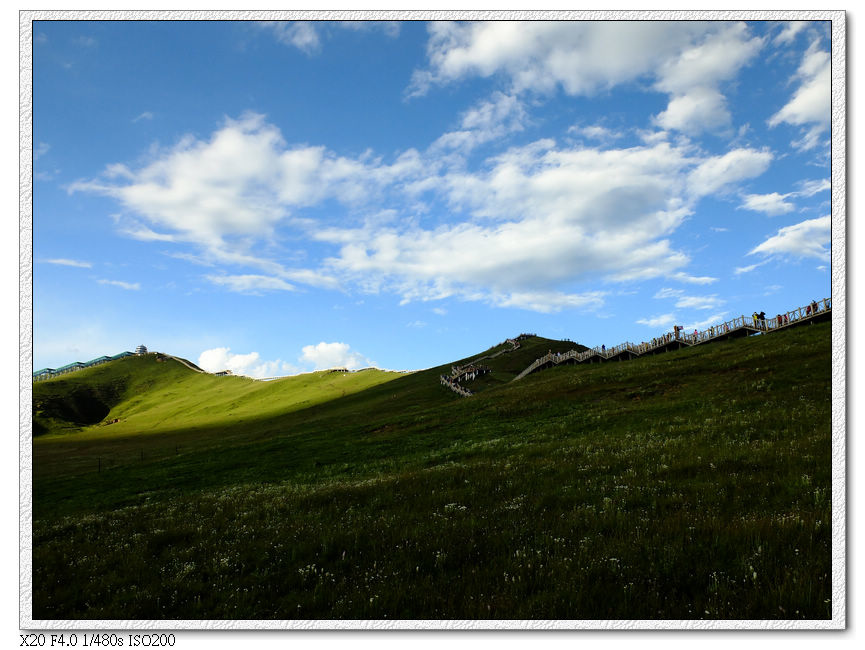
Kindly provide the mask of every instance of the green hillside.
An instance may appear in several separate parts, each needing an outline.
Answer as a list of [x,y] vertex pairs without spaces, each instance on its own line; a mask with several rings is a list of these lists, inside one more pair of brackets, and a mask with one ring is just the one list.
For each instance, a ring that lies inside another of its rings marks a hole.
[[402,374],[373,369],[357,372],[321,371],[263,382],[240,376],[219,376],[196,372],[165,355],[153,354],[139,357],[130,357],[34,384],[34,434],[48,437],[76,433],[76,441],[170,432],[244,421],[251,417],[272,416],[334,399],[396,378]]
[[[471,399],[459,397],[437,382],[450,365],[406,375],[370,375],[368,386],[354,385],[372,371],[270,383],[204,376],[167,362],[128,375],[122,388],[97,368],[75,377],[104,398],[117,425],[91,424],[72,434],[47,433],[34,438],[34,618],[825,618],[831,616],[831,322],[618,363],[558,367],[507,382],[541,353],[571,349],[575,344],[529,338],[520,349],[484,362],[494,371]],[[43,408],[55,423],[70,415]]]

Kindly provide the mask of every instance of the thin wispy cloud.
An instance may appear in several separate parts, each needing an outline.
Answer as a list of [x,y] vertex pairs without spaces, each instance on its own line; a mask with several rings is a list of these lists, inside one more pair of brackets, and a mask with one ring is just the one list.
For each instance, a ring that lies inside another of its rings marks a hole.
[[42,260],[46,263],[56,265],[81,268],[92,268],[93,264],[88,261],[77,260],[65,258],[55,258],[53,259],[48,259]]
[[123,281],[106,279],[99,279],[98,282],[99,284],[112,286],[118,287],[125,290],[132,290],[136,291],[140,290],[140,283],[131,283]]

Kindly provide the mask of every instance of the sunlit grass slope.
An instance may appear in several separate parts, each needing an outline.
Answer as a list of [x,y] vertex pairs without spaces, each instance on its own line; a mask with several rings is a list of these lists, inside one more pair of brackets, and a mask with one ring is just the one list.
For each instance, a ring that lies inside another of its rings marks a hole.
[[[76,435],[35,439],[33,597],[35,618],[630,618],[825,618],[831,616],[831,322],[619,363],[555,368],[461,398],[437,383],[447,366],[413,374],[306,408],[151,435],[76,441]],[[553,344],[536,340],[542,354]]]
[[50,436],[77,432],[76,440],[136,435],[240,422],[246,419],[272,416],[334,399],[398,377],[400,373],[370,369],[359,372],[320,371],[263,382],[240,376],[218,376],[195,372],[169,357],[151,355],[127,358],[44,382],[34,383],[34,420],[40,424],[40,433]]

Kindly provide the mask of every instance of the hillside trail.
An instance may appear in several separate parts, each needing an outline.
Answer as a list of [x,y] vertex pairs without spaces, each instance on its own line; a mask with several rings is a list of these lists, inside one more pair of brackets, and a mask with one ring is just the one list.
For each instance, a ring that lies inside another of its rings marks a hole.
[[515,338],[507,339],[503,344],[512,346],[490,354],[481,356],[459,366],[452,366],[451,375],[440,375],[440,383],[460,395],[466,397],[473,395],[472,391],[461,385],[461,382],[473,380],[490,372],[490,367],[483,365],[478,365],[480,361],[493,359],[503,354],[513,352],[521,347],[520,341],[535,335],[531,334],[521,334]]
[[[759,334],[768,334],[795,326],[831,319],[831,297],[818,302],[814,300],[809,304],[769,318],[761,319],[755,314],[751,317],[742,316],[710,327],[701,332],[696,330],[691,334],[684,334],[681,327],[675,327],[673,331],[639,344],[626,342],[609,349],[602,345],[582,352],[575,349],[560,353],[549,353],[535,360],[511,381],[517,381],[529,374],[565,363],[596,363],[610,361],[624,361],[651,354],[656,354],[716,341]],[[461,396],[469,397],[475,394],[459,382],[473,379],[478,375],[468,371],[475,362],[513,350],[503,350],[493,355],[479,358],[461,367],[454,367],[450,376],[441,375],[440,382]],[[530,335],[519,335],[524,338]]]

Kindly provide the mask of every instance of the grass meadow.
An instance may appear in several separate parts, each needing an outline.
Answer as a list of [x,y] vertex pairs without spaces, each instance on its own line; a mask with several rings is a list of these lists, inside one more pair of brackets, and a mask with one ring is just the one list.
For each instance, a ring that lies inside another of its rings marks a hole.
[[444,367],[402,376],[374,371],[307,378],[305,388],[206,376],[144,358],[126,366],[83,371],[76,380],[102,396],[113,426],[69,421],[71,388],[48,382],[33,387],[45,431],[34,439],[33,528],[33,618],[47,619],[827,619],[831,613],[831,322],[617,363],[558,367],[507,382],[546,349],[566,350],[574,344],[530,338],[521,349],[489,361],[493,371],[475,397],[461,398],[437,383]]

